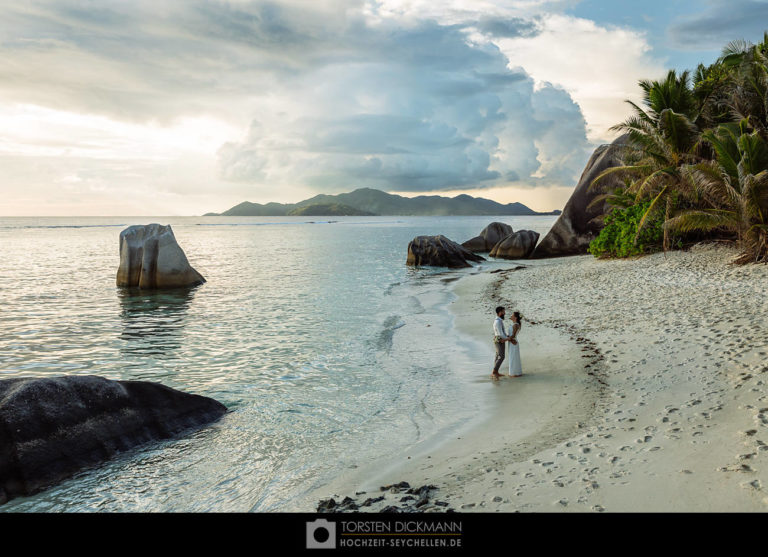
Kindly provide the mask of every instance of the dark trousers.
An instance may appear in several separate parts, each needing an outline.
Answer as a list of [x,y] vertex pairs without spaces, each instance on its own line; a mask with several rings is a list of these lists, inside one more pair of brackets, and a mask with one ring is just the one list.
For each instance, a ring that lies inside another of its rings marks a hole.
[[495,343],[496,355],[493,369],[494,373],[498,373],[500,367],[505,358],[505,345],[504,341],[499,343]]

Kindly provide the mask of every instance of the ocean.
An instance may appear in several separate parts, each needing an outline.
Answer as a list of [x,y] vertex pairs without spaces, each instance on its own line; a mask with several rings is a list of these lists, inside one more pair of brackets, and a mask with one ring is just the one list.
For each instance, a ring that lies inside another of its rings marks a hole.
[[[408,241],[418,235],[441,234],[462,243],[494,220],[546,234],[557,216],[533,217],[332,217],[196,217],[0,218],[0,379],[78,374],[160,382],[171,387],[217,399],[231,410],[219,422],[181,439],[153,444],[126,453],[38,494],[9,501],[0,511],[312,511],[305,497],[345,469],[375,465],[377,460],[477,418],[487,400],[466,388],[469,379],[490,371],[492,346],[478,347],[455,331],[449,307],[454,298],[448,285],[468,273],[511,265],[494,259],[466,271],[405,266]],[[131,224],[169,223],[191,263],[209,282],[191,290],[143,293],[116,288],[120,231]],[[488,301],[489,340],[493,302]]]

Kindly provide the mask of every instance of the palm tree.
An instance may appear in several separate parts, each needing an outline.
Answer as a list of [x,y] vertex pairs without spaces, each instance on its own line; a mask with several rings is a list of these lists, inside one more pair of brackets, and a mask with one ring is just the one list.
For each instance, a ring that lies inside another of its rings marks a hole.
[[731,75],[727,105],[733,115],[733,120],[749,119],[751,125],[761,133],[764,138],[768,138],[768,32],[765,32],[762,43],[754,44],[744,40],[733,41],[724,48],[719,62],[728,69]]
[[755,130],[749,132],[749,121],[745,119],[737,123],[725,124],[703,133],[703,139],[710,144],[716,153],[716,160],[683,166],[681,170],[685,183],[690,185],[689,193],[696,197],[699,207],[682,210],[664,223],[665,230],[682,232],[699,231],[711,232],[719,230],[736,233],[742,252],[735,262],[768,262],[768,142]]
[[642,108],[630,100],[625,101],[632,106],[636,117],[646,121],[655,122],[659,119],[661,112],[668,109],[684,115],[692,121],[696,119],[697,113],[696,100],[690,87],[689,80],[690,75],[687,70],[678,75],[676,71],[672,68],[663,80],[639,80],[639,85],[643,91],[643,103],[646,108]]
[[665,78],[657,81],[645,80],[638,82],[644,94],[641,105],[628,101],[633,110],[632,116],[611,130],[627,132],[629,139],[623,157],[625,164],[604,170],[591,184],[591,188],[607,189],[609,176],[624,178],[625,187],[598,195],[593,203],[605,201],[612,206],[626,206],[628,194],[634,196],[634,203],[647,206],[637,226],[636,240],[644,227],[663,216],[663,248],[669,250],[671,234],[699,231],[719,231],[735,234],[742,249],[739,261],[768,261],[768,100],[768,31],[757,45],[742,40],[729,43],[716,63],[706,67],[700,64],[693,76],[693,89],[689,84],[689,73],[669,71]]
[[[698,158],[694,153],[699,137],[698,129],[685,114],[676,112],[671,108],[656,110],[662,106],[655,100],[680,98],[679,92],[675,95],[654,94],[652,87],[648,96],[649,110],[645,111],[630,102],[636,109],[636,114],[611,130],[628,132],[629,144],[625,151],[624,157],[628,164],[607,169],[594,179],[590,188],[601,188],[608,176],[617,175],[629,180],[625,192],[634,195],[636,204],[649,199],[651,203],[641,219],[638,227],[637,236],[659,211],[664,211],[665,219],[670,217],[677,204],[677,192],[684,180],[680,171],[681,165],[695,163]],[[669,230],[664,229],[663,250],[669,249],[670,243]],[[664,87],[678,83],[670,79],[671,72],[665,82],[654,82]]]
[[698,113],[694,123],[701,129],[705,129],[715,127],[720,124],[733,121],[733,111],[730,105],[733,76],[733,70],[719,60],[709,66],[699,64],[693,76],[693,94],[696,101]]

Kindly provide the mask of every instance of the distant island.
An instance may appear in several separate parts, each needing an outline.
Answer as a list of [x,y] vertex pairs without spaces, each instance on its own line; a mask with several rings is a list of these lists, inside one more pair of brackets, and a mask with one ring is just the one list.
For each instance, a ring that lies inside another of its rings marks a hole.
[[287,216],[377,216],[373,213],[342,204],[312,204],[304,206],[297,207],[288,211]]
[[460,195],[452,198],[434,195],[409,198],[370,188],[361,188],[348,193],[333,195],[321,194],[309,199],[293,204],[270,203],[264,204],[245,202],[239,204],[222,213],[207,213],[203,216],[380,216],[516,216],[559,215],[561,211],[537,212],[520,203],[501,204],[491,200],[464,195]]

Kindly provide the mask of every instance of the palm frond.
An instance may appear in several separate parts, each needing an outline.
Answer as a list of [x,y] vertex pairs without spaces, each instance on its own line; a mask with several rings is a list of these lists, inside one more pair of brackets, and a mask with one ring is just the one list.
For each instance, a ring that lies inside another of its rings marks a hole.
[[738,215],[732,212],[713,210],[686,210],[671,218],[665,221],[664,226],[668,230],[682,233],[695,232],[708,232],[720,228],[732,231],[738,229]]
[[641,232],[649,221],[649,217],[654,214],[657,208],[659,202],[668,189],[668,186],[665,186],[653,200],[650,204],[648,208],[643,215],[638,223],[637,230],[635,237],[635,243],[639,237]]
[[641,175],[647,172],[652,168],[647,165],[631,165],[629,166],[617,166],[608,168],[599,174],[591,183],[587,191],[592,191],[603,186],[607,177],[616,175],[620,178]]

